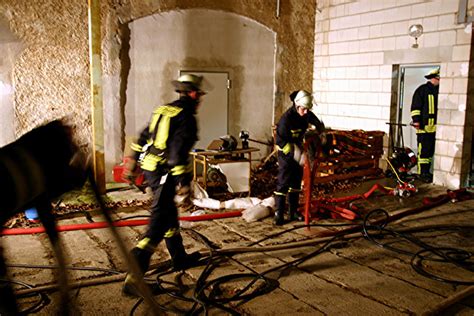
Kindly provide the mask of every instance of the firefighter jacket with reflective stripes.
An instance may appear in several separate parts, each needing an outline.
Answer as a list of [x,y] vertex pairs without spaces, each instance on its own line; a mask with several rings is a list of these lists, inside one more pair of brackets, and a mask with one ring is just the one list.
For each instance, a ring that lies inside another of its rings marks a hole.
[[276,143],[279,150],[283,151],[284,154],[288,154],[293,150],[293,146],[296,145],[301,146],[302,144],[305,133],[309,125],[314,125],[319,133],[323,133],[325,129],[324,125],[316,116],[312,111],[308,111],[306,115],[302,116],[299,115],[295,106],[291,106],[282,116],[277,124],[276,133]]
[[431,82],[427,82],[416,89],[412,100],[411,111],[411,115],[413,123],[420,123],[420,128],[416,133],[432,133],[436,131],[436,127],[438,107],[438,96],[439,86],[434,86]]
[[182,96],[181,98],[167,105],[158,106],[154,111],[148,126],[141,133],[137,143],[132,144],[131,148],[135,153],[135,160],[140,161],[140,165],[143,170],[154,171],[158,168],[164,171],[170,171],[173,176],[178,176],[190,172],[189,153],[197,140],[198,129],[195,116],[196,102],[187,96]]

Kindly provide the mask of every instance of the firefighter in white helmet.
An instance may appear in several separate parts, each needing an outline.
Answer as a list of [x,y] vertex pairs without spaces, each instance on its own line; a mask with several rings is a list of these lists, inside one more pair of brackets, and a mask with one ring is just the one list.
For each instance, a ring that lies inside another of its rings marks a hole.
[[301,89],[290,94],[290,99],[294,104],[281,117],[277,125],[276,134],[276,144],[279,150],[278,155],[278,161],[279,167],[278,171],[277,188],[275,192],[276,210],[274,220],[275,225],[284,225],[284,215],[286,208],[286,201],[288,197],[289,220],[301,220],[302,216],[298,213],[299,199],[299,194],[301,190],[301,184],[303,173],[303,167],[305,156],[303,152],[302,146],[304,135],[310,124],[313,125],[322,136],[325,129],[324,125],[311,110],[313,106],[313,96],[307,91]]

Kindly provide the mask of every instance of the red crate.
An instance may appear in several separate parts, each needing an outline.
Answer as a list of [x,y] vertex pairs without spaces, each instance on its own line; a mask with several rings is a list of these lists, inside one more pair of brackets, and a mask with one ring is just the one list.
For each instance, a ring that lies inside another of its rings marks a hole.
[[[115,182],[122,183],[130,183],[130,181],[126,179],[124,179],[123,174],[125,170],[125,165],[130,158],[126,157],[123,160],[123,162],[113,167],[113,178]],[[144,180],[144,175],[142,171],[140,169],[140,171],[135,179],[135,185],[140,186],[143,184]]]

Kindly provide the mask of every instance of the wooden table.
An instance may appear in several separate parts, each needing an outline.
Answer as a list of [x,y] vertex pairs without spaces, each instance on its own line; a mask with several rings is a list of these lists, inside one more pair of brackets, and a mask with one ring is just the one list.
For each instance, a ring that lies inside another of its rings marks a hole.
[[189,153],[193,156],[193,180],[197,182],[197,164],[202,164],[203,168],[203,187],[206,191],[208,182],[207,180],[208,164],[236,163],[247,162],[249,165],[249,182],[248,186],[249,188],[248,192],[250,197],[251,191],[250,181],[251,179],[251,158],[252,152],[260,151],[258,150],[260,149],[251,147],[246,149],[238,149],[231,151],[193,151]]

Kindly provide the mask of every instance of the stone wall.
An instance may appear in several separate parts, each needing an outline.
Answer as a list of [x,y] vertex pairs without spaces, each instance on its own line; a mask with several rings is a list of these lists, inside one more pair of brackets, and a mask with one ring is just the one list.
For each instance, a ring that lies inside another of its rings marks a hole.
[[[204,97],[198,113],[199,137],[198,148],[205,148],[213,140],[222,135],[228,134],[238,137],[240,130],[248,130],[254,139],[266,140],[272,138],[275,80],[275,60],[276,34],[253,20],[234,14],[220,11],[199,9],[163,12],[129,22],[130,32],[130,70],[128,75],[125,111],[126,122],[125,131],[127,140],[131,137],[136,138],[150,118],[150,114],[156,106],[174,100],[177,96],[170,81],[176,79],[180,70],[203,71],[206,79],[215,78],[216,74],[227,74],[230,81],[220,83],[220,89],[213,89]],[[269,152],[268,146],[262,145],[259,152],[254,155],[254,159],[264,158]],[[216,101],[215,93],[223,97]]]
[[[114,8],[106,19],[111,22],[107,31],[110,41],[108,45],[110,58],[107,62],[111,65],[117,65],[119,58],[117,51],[123,43],[119,36],[130,31],[123,28],[119,29],[113,22],[120,21],[121,25],[125,26],[144,17],[172,11],[181,12],[192,9],[201,9],[193,12],[201,12],[207,10],[217,12],[223,11],[251,19],[273,31],[276,35],[276,47],[272,48],[275,56],[274,80],[275,84],[272,98],[274,122],[276,122],[281,114],[290,103],[287,96],[295,89],[306,89],[310,90],[312,82],[314,38],[314,19],[315,1],[283,0],[279,1],[265,0],[249,1],[216,1],[212,0],[166,1],[116,1],[111,4]],[[105,108],[116,109],[117,102],[123,102],[124,98],[118,99],[115,95],[124,91],[117,88],[119,82],[123,82],[130,74],[128,69],[114,67],[112,71],[107,70],[105,89],[116,94],[106,96]],[[188,56],[181,64],[175,66],[190,69],[204,65],[210,67],[214,57],[209,56],[207,60],[199,59]],[[118,146],[114,145],[107,149],[107,143],[112,145],[115,141],[108,141],[106,136],[106,153],[113,151],[109,156],[113,155],[117,157],[121,155],[124,142]],[[118,29],[122,31],[117,37],[110,37]],[[117,126],[111,122],[111,130],[117,130]],[[248,117],[248,113],[238,115],[243,119]],[[252,117],[255,121],[259,121],[259,117]],[[230,109],[238,114],[240,110]],[[267,129],[271,130],[271,120]],[[277,2],[281,3],[278,11]],[[210,23],[207,27],[212,27],[212,20]],[[217,66],[222,66],[222,60]],[[126,107],[126,102],[120,105]],[[123,134],[120,139],[125,139]],[[259,45],[256,41],[253,45]],[[117,38],[121,41],[117,43]],[[254,71],[258,71],[257,67]]]
[[[471,24],[457,24],[458,1],[450,0],[425,1],[421,0],[372,1],[356,0],[323,0],[318,2],[316,16],[315,49],[313,90],[320,106],[317,111],[328,125],[334,128],[349,129],[380,130],[389,132],[386,124],[390,119],[395,96],[393,65],[408,65],[439,64],[441,68],[441,75],[437,137],[434,164],[434,182],[455,188],[463,185],[466,180],[468,166],[471,156],[472,123],[466,119],[473,116],[472,107],[468,102],[468,85],[473,86],[468,79],[472,28]],[[408,35],[408,27],[413,24],[422,24],[425,32],[418,40],[419,48],[411,48],[415,40]]]
[[0,125],[2,128],[0,134],[0,147],[12,142],[15,138],[14,127],[14,110],[13,101],[14,95],[12,77],[13,66],[18,55],[23,48],[21,41],[11,32],[8,24],[4,19],[0,17]]
[[[77,136],[83,146],[91,146],[91,126],[88,36],[87,1],[75,0],[22,1],[12,0],[3,0],[0,4],[0,15],[7,21],[12,33],[24,44],[24,49],[15,62],[12,74],[14,111],[14,128],[16,137],[48,120],[69,115],[78,127]],[[128,23],[139,18],[166,11],[193,9],[205,9],[229,12],[249,18],[267,27],[276,33],[275,62],[275,86],[273,100],[275,115],[277,119],[289,102],[287,98],[292,90],[311,87],[313,67],[315,1],[285,0],[269,0],[218,1],[212,0],[110,0],[101,2],[103,43],[102,48],[105,142],[106,173],[109,180],[111,167],[120,161],[123,153],[125,140],[123,129],[125,119],[124,111],[129,60],[127,55]]]
[[87,2],[81,1],[58,0],[48,1],[23,1],[5,0],[0,3],[0,13],[8,23],[12,32],[23,44],[24,49],[14,62],[12,75],[14,108],[14,127],[16,138],[34,127],[49,120],[60,117],[69,116],[78,125],[77,134],[82,144],[87,145],[90,138],[90,121],[87,21]]

